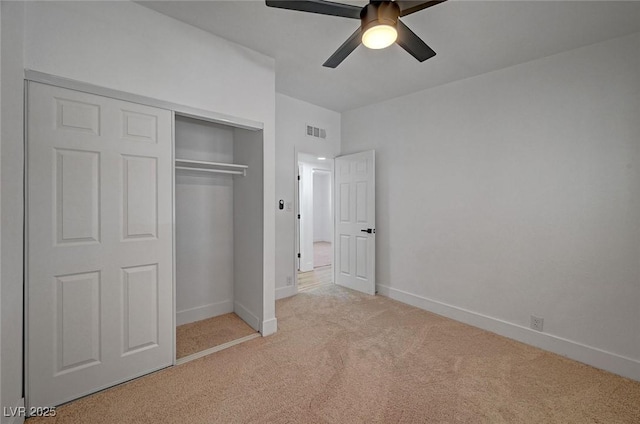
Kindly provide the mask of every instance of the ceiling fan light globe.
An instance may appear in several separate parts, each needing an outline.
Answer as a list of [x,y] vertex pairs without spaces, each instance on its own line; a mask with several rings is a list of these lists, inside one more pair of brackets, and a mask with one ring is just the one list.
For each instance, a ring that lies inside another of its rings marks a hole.
[[397,37],[397,31],[395,27],[391,25],[380,24],[382,25],[376,25],[369,28],[363,33],[362,42],[365,46],[371,49],[382,49],[388,47],[396,41]]

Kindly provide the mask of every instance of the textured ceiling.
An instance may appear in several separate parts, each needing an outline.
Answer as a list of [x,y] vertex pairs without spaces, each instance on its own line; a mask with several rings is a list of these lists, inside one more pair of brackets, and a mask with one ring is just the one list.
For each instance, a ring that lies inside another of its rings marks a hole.
[[[403,18],[403,22],[436,51],[438,56],[420,63],[398,46],[376,51],[360,46],[336,69],[323,68],[322,64],[360,24],[358,20],[313,14],[266,7],[263,1],[140,1],[142,5],[272,57],[276,59],[276,88],[278,92],[339,112],[518,64],[572,49],[640,31],[640,1],[449,1]],[[352,2],[347,3],[362,5],[367,2]]]

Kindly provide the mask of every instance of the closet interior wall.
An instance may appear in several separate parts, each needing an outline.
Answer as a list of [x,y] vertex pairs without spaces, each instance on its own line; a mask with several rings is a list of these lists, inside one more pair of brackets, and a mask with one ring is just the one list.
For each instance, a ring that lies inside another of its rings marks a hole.
[[[176,263],[176,326],[228,313],[233,311],[234,272],[233,263],[234,236],[233,231],[233,209],[234,179],[233,175],[183,170],[176,170],[175,183]],[[233,163],[233,128],[208,122],[175,115],[175,158],[202,161]]]
[[264,226],[264,160],[263,131],[252,131],[236,128],[234,132],[234,160],[238,163],[248,165],[247,175],[243,177],[235,177],[234,182],[234,273],[235,277],[234,290],[234,312],[238,315],[253,328],[262,332],[262,325],[264,314]]

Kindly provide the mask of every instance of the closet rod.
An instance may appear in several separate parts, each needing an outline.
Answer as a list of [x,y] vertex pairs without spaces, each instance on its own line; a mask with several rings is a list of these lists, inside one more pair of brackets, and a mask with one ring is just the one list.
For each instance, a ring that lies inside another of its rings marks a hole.
[[220,167],[240,169],[247,169],[249,166],[245,165],[226,163],[214,162],[196,160],[180,159],[176,158],[175,161],[176,165],[200,165],[207,166]]
[[241,171],[231,170],[215,169],[205,168],[187,167],[179,166],[175,166],[176,171],[177,170],[184,170],[201,172],[220,173],[228,174],[241,175],[246,176],[246,172],[245,170]]

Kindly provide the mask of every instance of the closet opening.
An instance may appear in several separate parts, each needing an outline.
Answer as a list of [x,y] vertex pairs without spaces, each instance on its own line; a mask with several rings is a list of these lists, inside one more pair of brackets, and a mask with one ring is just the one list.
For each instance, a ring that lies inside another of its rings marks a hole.
[[259,336],[263,291],[262,283],[263,251],[262,245],[263,223],[263,156],[262,131],[248,130],[176,114],[174,130],[175,179],[174,184],[175,206],[175,285],[176,361],[181,363]]
[[298,181],[298,211],[300,217],[298,224],[297,250],[300,254],[297,259],[297,288],[301,291],[333,283],[333,217],[334,217],[332,196],[333,190],[333,159],[304,153],[298,153],[297,157]]

